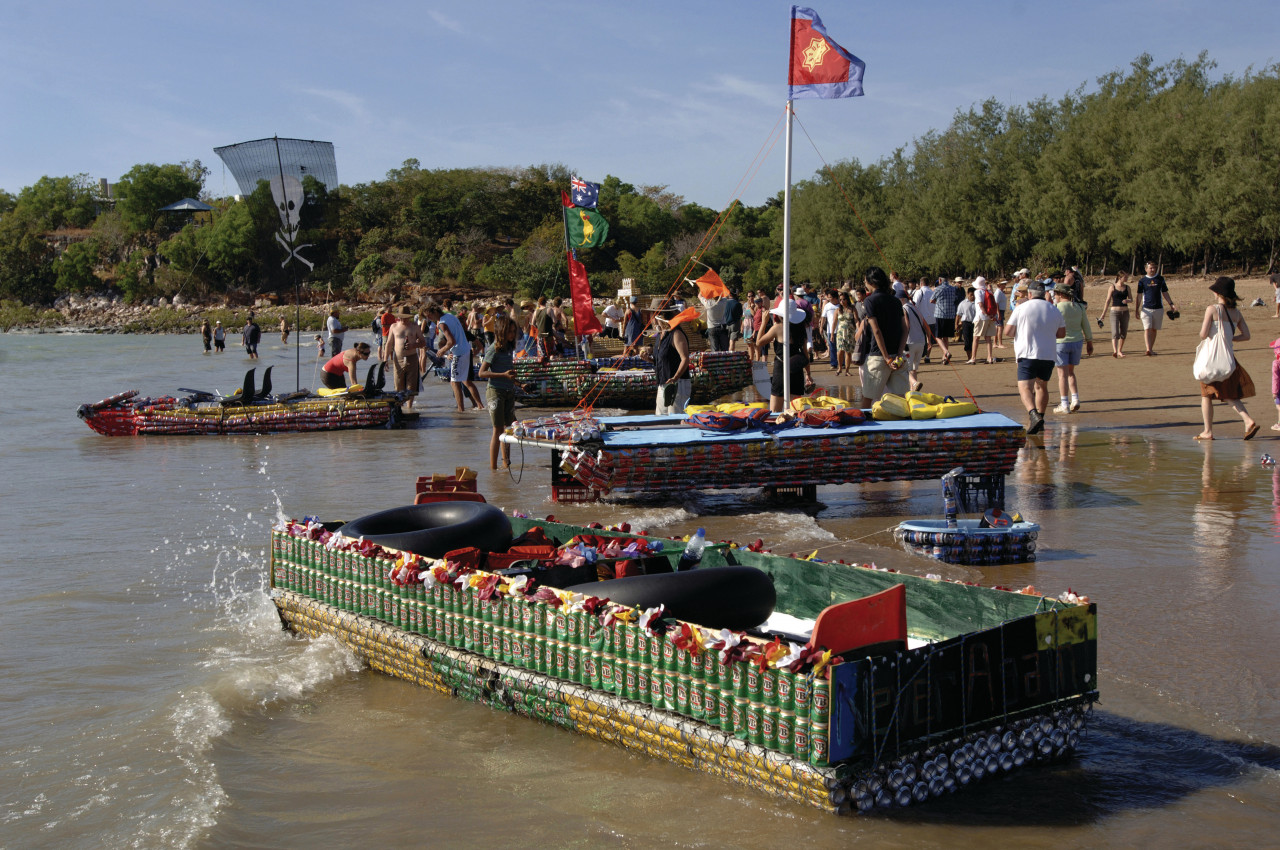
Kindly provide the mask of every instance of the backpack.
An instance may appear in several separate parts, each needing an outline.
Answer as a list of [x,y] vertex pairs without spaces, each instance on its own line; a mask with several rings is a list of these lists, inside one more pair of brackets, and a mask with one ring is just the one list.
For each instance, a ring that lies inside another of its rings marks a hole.
[[981,299],[981,307],[984,314],[989,317],[998,317],[998,309],[994,298],[989,289],[985,290],[979,290],[979,295]]

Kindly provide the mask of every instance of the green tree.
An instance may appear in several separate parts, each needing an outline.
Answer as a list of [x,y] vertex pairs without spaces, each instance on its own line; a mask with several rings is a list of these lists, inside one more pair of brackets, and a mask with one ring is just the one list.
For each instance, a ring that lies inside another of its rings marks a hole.
[[83,241],[71,243],[54,263],[56,278],[56,288],[59,293],[76,293],[93,291],[102,283],[95,273],[100,254],[98,243],[93,238]]
[[208,173],[198,159],[189,163],[157,165],[148,163],[136,165],[120,179],[114,188],[116,207],[125,223],[134,234],[153,230],[160,216],[159,209],[187,197],[197,198],[202,190],[204,180]]

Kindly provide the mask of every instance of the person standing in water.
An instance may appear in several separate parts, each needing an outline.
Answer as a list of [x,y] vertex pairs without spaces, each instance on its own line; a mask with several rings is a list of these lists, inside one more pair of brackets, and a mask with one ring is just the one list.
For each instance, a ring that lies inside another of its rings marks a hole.
[[491,419],[492,429],[489,452],[491,470],[496,470],[499,448],[501,446],[504,468],[510,468],[510,445],[501,443],[500,438],[506,427],[515,422],[515,344],[520,332],[515,321],[504,315],[494,319],[494,340],[486,350],[477,376],[487,380],[486,403]]

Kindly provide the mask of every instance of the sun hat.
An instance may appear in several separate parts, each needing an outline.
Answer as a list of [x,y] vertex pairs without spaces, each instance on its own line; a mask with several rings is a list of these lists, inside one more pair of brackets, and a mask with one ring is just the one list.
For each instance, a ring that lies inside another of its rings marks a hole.
[[1235,288],[1235,283],[1234,279],[1224,276],[1220,276],[1209,287],[1210,291],[1223,297],[1235,301],[1239,301]]
[[1028,289],[1028,283],[1025,281],[1020,281],[1014,286],[1014,290],[1017,291],[1021,290],[1024,291]]
[[780,304],[769,311],[780,318],[785,318],[790,324],[794,324],[802,322],[805,316],[804,311],[797,305],[793,303],[785,306]]
[[978,289],[987,289],[987,282],[986,278],[982,276],[978,276],[973,282],[973,286]]
[[1075,293],[1074,288],[1071,286],[1061,282],[1053,287],[1054,294],[1069,298],[1073,298]]
[[962,282],[966,279],[961,276],[955,276],[957,277],[953,278],[953,282],[957,283]]

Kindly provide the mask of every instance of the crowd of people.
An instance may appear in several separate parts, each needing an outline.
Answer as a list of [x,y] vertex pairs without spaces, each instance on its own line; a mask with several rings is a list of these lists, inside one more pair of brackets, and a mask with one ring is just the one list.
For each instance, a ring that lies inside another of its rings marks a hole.
[[[868,404],[887,392],[901,395],[924,387],[921,369],[936,353],[944,366],[963,350],[965,365],[998,364],[1012,344],[1020,400],[1027,411],[1027,432],[1034,435],[1044,429],[1053,374],[1057,370],[1058,402],[1051,412],[1063,416],[1081,410],[1078,364],[1094,352],[1094,324],[1109,331],[1112,358],[1123,358],[1132,314],[1142,329],[1145,356],[1152,356],[1165,318],[1177,318],[1177,305],[1155,263],[1146,264],[1146,274],[1132,287],[1124,273],[1107,286],[1095,319],[1091,321],[1081,273],[1073,267],[1032,278],[1024,267],[1007,280],[924,278],[910,282],[872,266],[857,287],[851,281],[819,292],[802,283],[793,286],[790,304],[782,304],[782,287],[699,298],[708,346],[712,351],[734,351],[741,342],[750,360],[771,363],[770,408],[781,412],[785,399],[814,391],[813,367],[824,360],[834,376],[858,376],[863,398]],[[487,408],[491,418],[490,465],[496,470],[500,451],[507,466],[510,458],[498,437],[515,418],[516,357],[591,356],[591,336],[571,336],[572,320],[559,297],[519,303],[509,298],[455,306],[449,298],[415,308],[387,306],[371,323],[372,342],[345,346],[346,327],[337,308],[326,319],[326,337],[315,336],[324,386],[338,391],[357,382],[357,365],[377,355],[407,411],[412,411],[424,376],[432,370],[449,381],[457,412]],[[659,384],[655,413],[681,413],[691,396],[689,318],[683,297],[677,293],[657,311],[646,311],[635,296],[607,302],[600,313],[601,337],[621,340],[623,356],[639,355],[652,360]],[[1250,440],[1260,428],[1243,403],[1256,392],[1250,376],[1234,359],[1234,344],[1251,338],[1231,277],[1220,277],[1210,288],[1217,302],[1204,311],[1200,339],[1220,338],[1235,368],[1225,379],[1200,384],[1204,427],[1197,440],[1213,440],[1213,403],[1228,404],[1241,418]],[[225,351],[225,329],[206,320],[201,330],[205,351]],[[261,331],[251,312],[240,334],[247,353],[256,360]],[[1275,341],[1272,381],[1280,432],[1280,340]],[[1280,274],[1272,279],[1280,315]],[[287,341],[290,325],[281,319],[281,339]],[[475,381],[486,381],[484,402]]]

